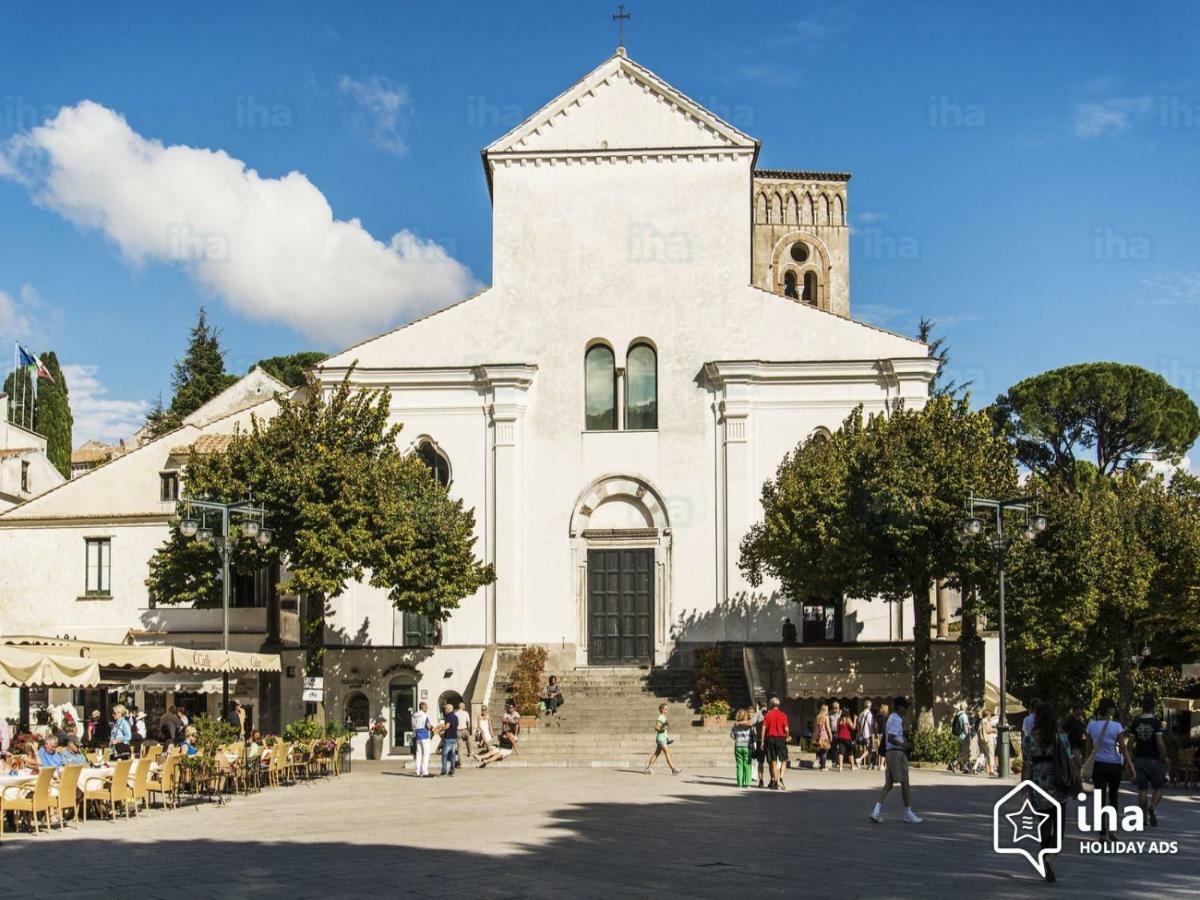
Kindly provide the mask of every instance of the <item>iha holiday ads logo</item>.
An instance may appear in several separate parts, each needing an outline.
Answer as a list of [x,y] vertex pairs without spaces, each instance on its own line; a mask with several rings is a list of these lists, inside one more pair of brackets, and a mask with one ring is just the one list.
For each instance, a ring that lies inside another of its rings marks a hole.
[[[1065,817],[1062,803],[1032,781],[1022,781],[995,803],[993,814],[993,848],[996,853],[1024,856],[1039,874],[1045,877],[1047,856],[1062,852]],[[1114,855],[1137,853],[1172,855],[1178,852],[1178,841],[1144,839],[1145,817],[1143,810],[1136,806],[1128,806],[1122,811],[1103,805],[1099,792],[1077,794],[1076,825],[1083,839],[1078,845],[1081,854]]]

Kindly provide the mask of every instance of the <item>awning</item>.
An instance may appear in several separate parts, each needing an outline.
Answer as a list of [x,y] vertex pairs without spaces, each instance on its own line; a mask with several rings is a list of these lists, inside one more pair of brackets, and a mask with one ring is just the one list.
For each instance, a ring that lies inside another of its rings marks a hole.
[[280,672],[281,667],[278,655],[237,651],[203,650],[164,645],[144,645],[122,644],[37,636],[10,636],[0,639],[2,644],[45,647],[57,655],[82,657],[96,661],[103,668],[121,668],[135,670],[163,671],[258,672]]
[[78,688],[97,686],[100,682],[99,666],[95,661],[74,656],[62,656],[28,648],[0,646],[0,684],[15,687],[49,686]]
[[201,673],[191,672],[168,672],[154,674],[133,681],[127,687],[132,690],[142,690],[150,693],[187,692],[221,694],[223,689],[223,679],[219,677],[211,677]]
[[[985,704],[996,710],[999,709],[1000,690],[998,686],[992,682],[988,681],[985,684]],[[1018,698],[1009,693],[1006,696],[1006,713],[1011,714],[1018,712],[1023,711],[1025,707],[1023,702]]]

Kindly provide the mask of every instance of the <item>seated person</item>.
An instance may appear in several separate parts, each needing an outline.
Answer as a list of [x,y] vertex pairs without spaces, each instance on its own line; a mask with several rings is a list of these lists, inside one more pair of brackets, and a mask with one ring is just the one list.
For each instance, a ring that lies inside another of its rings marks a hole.
[[262,736],[260,731],[256,729],[251,732],[249,743],[246,748],[247,754],[247,758],[258,756],[262,748]]
[[558,683],[558,679],[556,675],[550,675],[547,686],[540,699],[544,702],[548,715],[556,715],[557,709],[561,704],[561,688]]
[[37,757],[40,766],[56,768],[60,768],[66,764],[66,761],[58,749],[58,737],[51,735],[46,738],[42,747],[38,750]]
[[187,726],[184,732],[183,746],[187,756],[192,756],[198,754],[198,749],[196,745],[196,741],[198,733],[194,726]]
[[87,766],[88,762],[79,745],[76,739],[69,736],[65,742],[65,747],[60,750],[60,754],[63,758],[66,765],[74,765],[78,764]]
[[489,763],[502,760],[516,752],[517,742],[514,726],[505,720],[503,725],[498,748],[480,757],[481,768]]

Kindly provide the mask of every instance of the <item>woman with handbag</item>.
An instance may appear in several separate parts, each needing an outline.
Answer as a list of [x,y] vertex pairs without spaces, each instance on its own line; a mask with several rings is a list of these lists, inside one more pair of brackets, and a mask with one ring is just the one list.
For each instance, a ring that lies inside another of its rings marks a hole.
[[829,724],[829,708],[827,703],[821,703],[816,720],[814,721],[812,742],[816,750],[820,770],[825,771],[829,751],[832,745],[833,736]]
[[[1102,805],[1113,808],[1118,820],[1120,816],[1119,793],[1125,762],[1121,747],[1123,726],[1114,719],[1116,704],[1112,699],[1106,697],[1099,702],[1096,717],[1088,725],[1086,731],[1090,751],[1082,767],[1081,774],[1083,780],[1092,782],[1095,791],[1102,792]],[[1104,835],[1105,839],[1110,836],[1106,828]]]

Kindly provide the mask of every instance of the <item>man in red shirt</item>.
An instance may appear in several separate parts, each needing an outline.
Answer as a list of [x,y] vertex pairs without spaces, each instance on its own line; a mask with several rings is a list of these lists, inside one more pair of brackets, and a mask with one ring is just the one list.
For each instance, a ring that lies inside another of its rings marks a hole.
[[785,790],[782,774],[788,759],[788,741],[790,737],[788,718],[780,708],[780,699],[773,696],[770,700],[770,709],[764,716],[762,724],[766,755],[770,769],[770,779],[769,790]]

